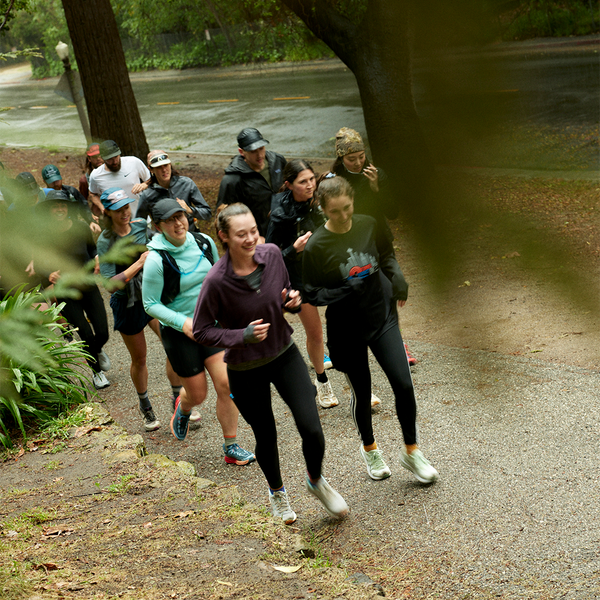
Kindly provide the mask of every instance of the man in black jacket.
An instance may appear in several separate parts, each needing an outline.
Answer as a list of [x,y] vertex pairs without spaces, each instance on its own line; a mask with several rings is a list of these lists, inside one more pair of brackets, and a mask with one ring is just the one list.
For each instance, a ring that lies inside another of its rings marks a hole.
[[282,155],[265,150],[267,142],[256,128],[244,128],[237,137],[239,156],[234,157],[226,170],[220,186],[217,205],[241,202],[247,205],[255,217],[260,235],[264,238],[267,232],[272,194],[278,192],[283,183],[283,169],[287,161]]

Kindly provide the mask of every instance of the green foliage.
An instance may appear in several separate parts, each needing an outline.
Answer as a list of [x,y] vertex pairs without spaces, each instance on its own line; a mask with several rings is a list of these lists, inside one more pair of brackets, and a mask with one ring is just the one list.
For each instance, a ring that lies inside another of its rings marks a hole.
[[20,288],[0,302],[0,443],[7,448],[12,447],[11,431],[16,425],[25,440],[27,436],[25,426],[28,422],[44,423],[66,411],[72,406],[86,401],[88,393],[86,385],[88,380],[81,370],[88,355],[83,348],[83,343],[78,341],[70,342],[64,339],[65,327],[59,323],[61,304],[41,310],[35,307],[45,300],[38,290],[26,291]]
[[[194,67],[228,65],[253,62],[275,62],[283,60],[308,60],[333,56],[328,47],[312,35],[301,20],[291,13],[277,0],[227,0],[191,3],[187,0],[172,0],[168,2],[153,0],[111,0],[119,29],[129,71],[156,69],[182,69]],[[55,47],[59,40],[69,44],[70,40],[61,0],[29,0],[29,12],[20,11],[8,39],[15,46],[34,46],[40,48],[40,55],[31,58],[33,77],[40,78],[61,75],[63,67],[55,52]],[[348,4],[347,10],[354,14],[357,6],[364,4],[364,0],[354,0]]]
[[54,76],[62,74],[63,66],[56,53],[55,48],[59,40],[68,43],[70,39],[61,0],[29,0],[26,9],[18,12],[14,21],[7,39],[11,45],[19,47],[35,47],[41,51],[31,58],[33,77],[40,78]]
[[10,549],[7,544],[0,544],[0,553],[4,558],[0,560],[0,597],[4,600],[21,600],[30,596],[33,586],[26,573],[26,565],[21,561],[8,558],[10,554]]
[[520,40],[538,37],[560,37],[586,35],[600,31],[600,11],[597,3],[586,0],[573,0],[569,2],[550,0],[522,0],[517,9],[502,16],[501,21],[504,25],[503,40]]

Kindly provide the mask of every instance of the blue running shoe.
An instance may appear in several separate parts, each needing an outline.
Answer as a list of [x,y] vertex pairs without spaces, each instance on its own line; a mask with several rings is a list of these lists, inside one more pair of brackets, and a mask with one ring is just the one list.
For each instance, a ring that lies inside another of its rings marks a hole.
[[223,445],[223,449],[225,456],[225,462],[229,464],[234,464],[238,466],[242,466],[254,461],[256,456],[251,452],[245,450],[237,444],[233,444],[229,446]]
[[173,434],[177,439],[181,441],[185,440],[188,430],[190,415],[182,415],[180,408],[180,399],[178,398],[176,402],[176,407],[173,415],[170,422],[170,427]]
[[324,357],[324,369],[326,370],[332,368],[333,366],[332,362],[329,356],[325,354]]

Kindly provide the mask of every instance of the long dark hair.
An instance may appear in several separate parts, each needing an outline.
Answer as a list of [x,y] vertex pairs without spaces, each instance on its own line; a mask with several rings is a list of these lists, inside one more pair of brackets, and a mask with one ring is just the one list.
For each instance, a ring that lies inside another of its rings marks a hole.
[[286,165],[283,170],[283,178],[284,182],[278,192],[282,192],[286,190],[285,182],[292,184],[303,170],[310,170],[316,177],[316,174],[313,168],[309,162],[302,159],[292,159],[286,163]]

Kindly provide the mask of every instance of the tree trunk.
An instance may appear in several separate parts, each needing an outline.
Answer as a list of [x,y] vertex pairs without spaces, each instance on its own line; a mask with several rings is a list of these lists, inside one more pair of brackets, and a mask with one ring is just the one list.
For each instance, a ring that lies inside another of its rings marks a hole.
[[123,50],[110,0],[62,0],[63,5],[84,91],[92,136],[96,140],[113,139],[119,146],[123,155],[134,155],[145,162],[148,151],[148,146],[127,69]]
[[410,41],[410,0],[369,0],[367,8],[360,24],[355,24],[334,9],[328,0],[282,0],[285,4],[304,20],[313,33],[331,47],[337,55],[354,73],[359,88],[369,143],[373,154],[373,162],[385,170],[393,181],[395,190],[402,190],[401,202],[412,199],[433,174],[433,162],[427,146],[413,100],[412,89]]

